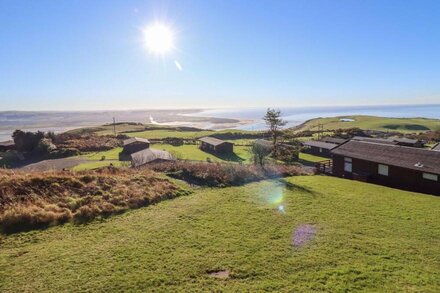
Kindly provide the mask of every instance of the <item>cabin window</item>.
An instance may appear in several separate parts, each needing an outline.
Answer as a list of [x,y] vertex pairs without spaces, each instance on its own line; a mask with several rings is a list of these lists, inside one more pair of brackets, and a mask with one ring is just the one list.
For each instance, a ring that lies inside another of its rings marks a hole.
[[344,171],[346,172],[350,172],[351,174],[352,170],[352,158],[345,157],[344,160]]
[[437,181],[438,181],[438,175],[429,173],[423,173],[423,178],[428,180]]
[[378,167],[378,173],[379,175],[388,176],[389,174],[389,166],[381,164],[379,164]]
[[319,148],[319,152],[322,153],[323,149],[322,151],[322,148]]

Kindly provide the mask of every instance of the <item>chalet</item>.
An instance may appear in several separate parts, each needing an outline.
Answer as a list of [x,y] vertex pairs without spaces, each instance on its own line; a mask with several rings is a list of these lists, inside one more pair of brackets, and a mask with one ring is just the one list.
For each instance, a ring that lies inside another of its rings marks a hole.
[[355,140],[354,139],[331,150],[332,156],[332,174],[335,176],[388,186],[401,189],[418,192],[440,195],[440,152],[421,148],[402,146],[394,144]]
[[169,152],[155,149],[148,148],[134,153],[130,155],[131,157],[132,166],[134,167],[138,167],[146,164],[153,163],[168,161],[172,161],[176,160],[173,157]]
[[351,139],[353,140],[369,142],[386,144],[404,146],[420,148],[423,148],[424,146],[423,142],[419,140],[414,139],[402,138],[383,138],[363,137],[356,136]]
[[339,144],[325,142],[323,141],[307,141],[302,144],[305,148],[302,152],[318,156],[331,158],[331,150],[339,146],[337,145]]
[[120,155],[120,160],[129,160],[132,162],[132,166],[137,167],[146,164],[155,162],[166,161],[173,161],[174,159],[172,155],[169,152],[150,148],[150,142],[146,139],[135,137],[123,141],[123,146],[124,144],[123,150]]
[[150,148],[150,144],[149,140],[143,138],[133,137],[123,141],[123,149],[122,153],[126,155],[130,155],[134,153],[142,150]]
[[200,149],[207,152],[221,154],[228,154],[233,153],[233,143],[228,142],[212,137],[204,137],[199,139],[200,143],[201,141]]
[[324,138],[320,140],[327,143],[331,143],[339,145],[344,143],[348,140],[347,139],[332,137],[324,137]]
[[6,152],[6,151],[14,149],[15,145],[14,141],[10,140],[8,141],[6,141],[0,142],[0,152]]

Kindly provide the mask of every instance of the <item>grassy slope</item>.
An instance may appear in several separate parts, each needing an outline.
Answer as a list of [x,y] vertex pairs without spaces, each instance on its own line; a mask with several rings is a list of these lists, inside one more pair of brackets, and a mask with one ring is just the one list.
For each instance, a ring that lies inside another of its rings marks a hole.
[[[356,290],[397,292],[406,291],[439,292],[440,288],[440,223],[438,219],[440,199],[435,197],[399,191],[377,186],[327,177],[311,176],[288,179],[298,188],[287,188],[270,181],[252,184],[242,187],[218,189],[203,189],[188,197],[176,199],[83,226],[67,225],[46,230],[10,236],[0,240],[0,291],[139,291],[239,291],[352,291]],[[292,231],[304,223],[317,225],[317,236],[308,246],[298,249],[291,246]],[[207,270],[231,269],[231,279],[220,280],[207,276]],[[284,204],[286,213],[281,215],[270,201]]]
[[228,161],[249,161],[251,157],[249,150],[248,152],[249,147],[241,146],[234,146],[234,150],[235,156],[218,157],[211,154],[203,151],[199,149],[197,145],[184,145],[175,147],[175,146],[164,144],[154,144],[150,146],[157,149],[169,151],[173,154],[177,154],[179,158],[183,159],[192,160],[198,160],[205,161],[208,157],[213,161],[219,161],[217,162]]
[[[333,130],[333,129],[357,127],[363,129],[385,131],[395,131],[407,133],[414,132],[419,132],[429,130],[436,130],[440,129],[440,120],[419,118],[389,118],[370,116],[340,116],[342,117],[322,118],[312,119],[304,124],[299,130],[318,130],[318,124],[324,124],[324,128]],[[350,118],[356,120],[353,122],[340,122],[340,118]]]
[[300,153],[299,156],[300,161],[302,161],[306,163],[311,163],[311,164],[323,161],[326,161],[330,159],[328,158],[322,157],[309,154],[305,153]]

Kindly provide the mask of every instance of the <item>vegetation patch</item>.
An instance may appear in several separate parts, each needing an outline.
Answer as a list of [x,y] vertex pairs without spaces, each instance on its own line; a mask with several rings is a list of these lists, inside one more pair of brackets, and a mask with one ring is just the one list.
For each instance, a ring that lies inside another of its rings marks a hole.
[[263,167],[255,165],[225,164],[215,163],[194,162],[181,161],[175,162],[167,162],[148,165],[147,167],[160,172],[165,172],[171,177],[183,180],[196,185],[213,187],[238,186],[246,183],[258,181],[266,179],[309,174],[312,174],[301,166],[287,165],[267,165]]
[[6,233],[42,228],[63,223],[72,220],[80,223],[89,221],[100,216],[105,217],[123,212],[127,210],[146,206],[164,200],[187,194],[187,191],[183,190],[164,178],[160,178],[153,172],[147,169],[140,170],[108,168],[104,168],[96,171],[78,172],[60,172],[30,173],[5,171],[0,171],[0,228]]

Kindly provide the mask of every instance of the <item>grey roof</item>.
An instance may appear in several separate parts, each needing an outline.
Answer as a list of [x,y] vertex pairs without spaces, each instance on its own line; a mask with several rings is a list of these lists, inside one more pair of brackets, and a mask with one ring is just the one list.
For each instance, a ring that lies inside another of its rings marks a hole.
[[220,145],[224,143],[230,143],[223,140],[218,139],[214,137],[203,137],[199,139],[201,141],[215,146]]
[[368,142],[385,144],[396,145],[398,144],[398,142],[390,139],[382,138],[364,137],[356,136],[352,138],[352,140],[363,141]]
[[131,154],[132,164],[136,167],[152,162],[156,160],[166,160],[170,161],[175,159],[172,156],[169,152],[155,149],[148,148],[150,149],[145,149],[135,153]]
[[347,139],[332,137],[326,137],[321,140],[324,142],[337,144],[341,144],[346,142],[347,140]]
[[372,142],[379,143],[396,145],[401,144],[415,145],[420,141],[416,139],[402,138],[381,138],[363,137],[356,136],[352,138],[354,140]]
[[11,146],[15,145],[14,141],[12,140],[7,140],[9,141],[4,141],[0,142],[0,146]]
[[397,141],[395,142],[410,144],[415,144],[419,142],[420,141],[416,139],[402,138],[392,138],[392,140]]
[[331,150],[337,147],[339,145],[337,144],[324,142],[322,141],[307,141],[302,143],[304,144],[302,145],[313,147],[317,147],[319,148]]
[[332,151],[333,154],[384,164],[394,166],[431,173],[440,174],[440,152],[434,151],[427,149],[402,146],[353,140],[341,145],[333,150]]
[[127,139],[123,141],[123,145],[125,146],[136,142],[150,143],[148,139],[141,138],[137,137],[134,137]]

